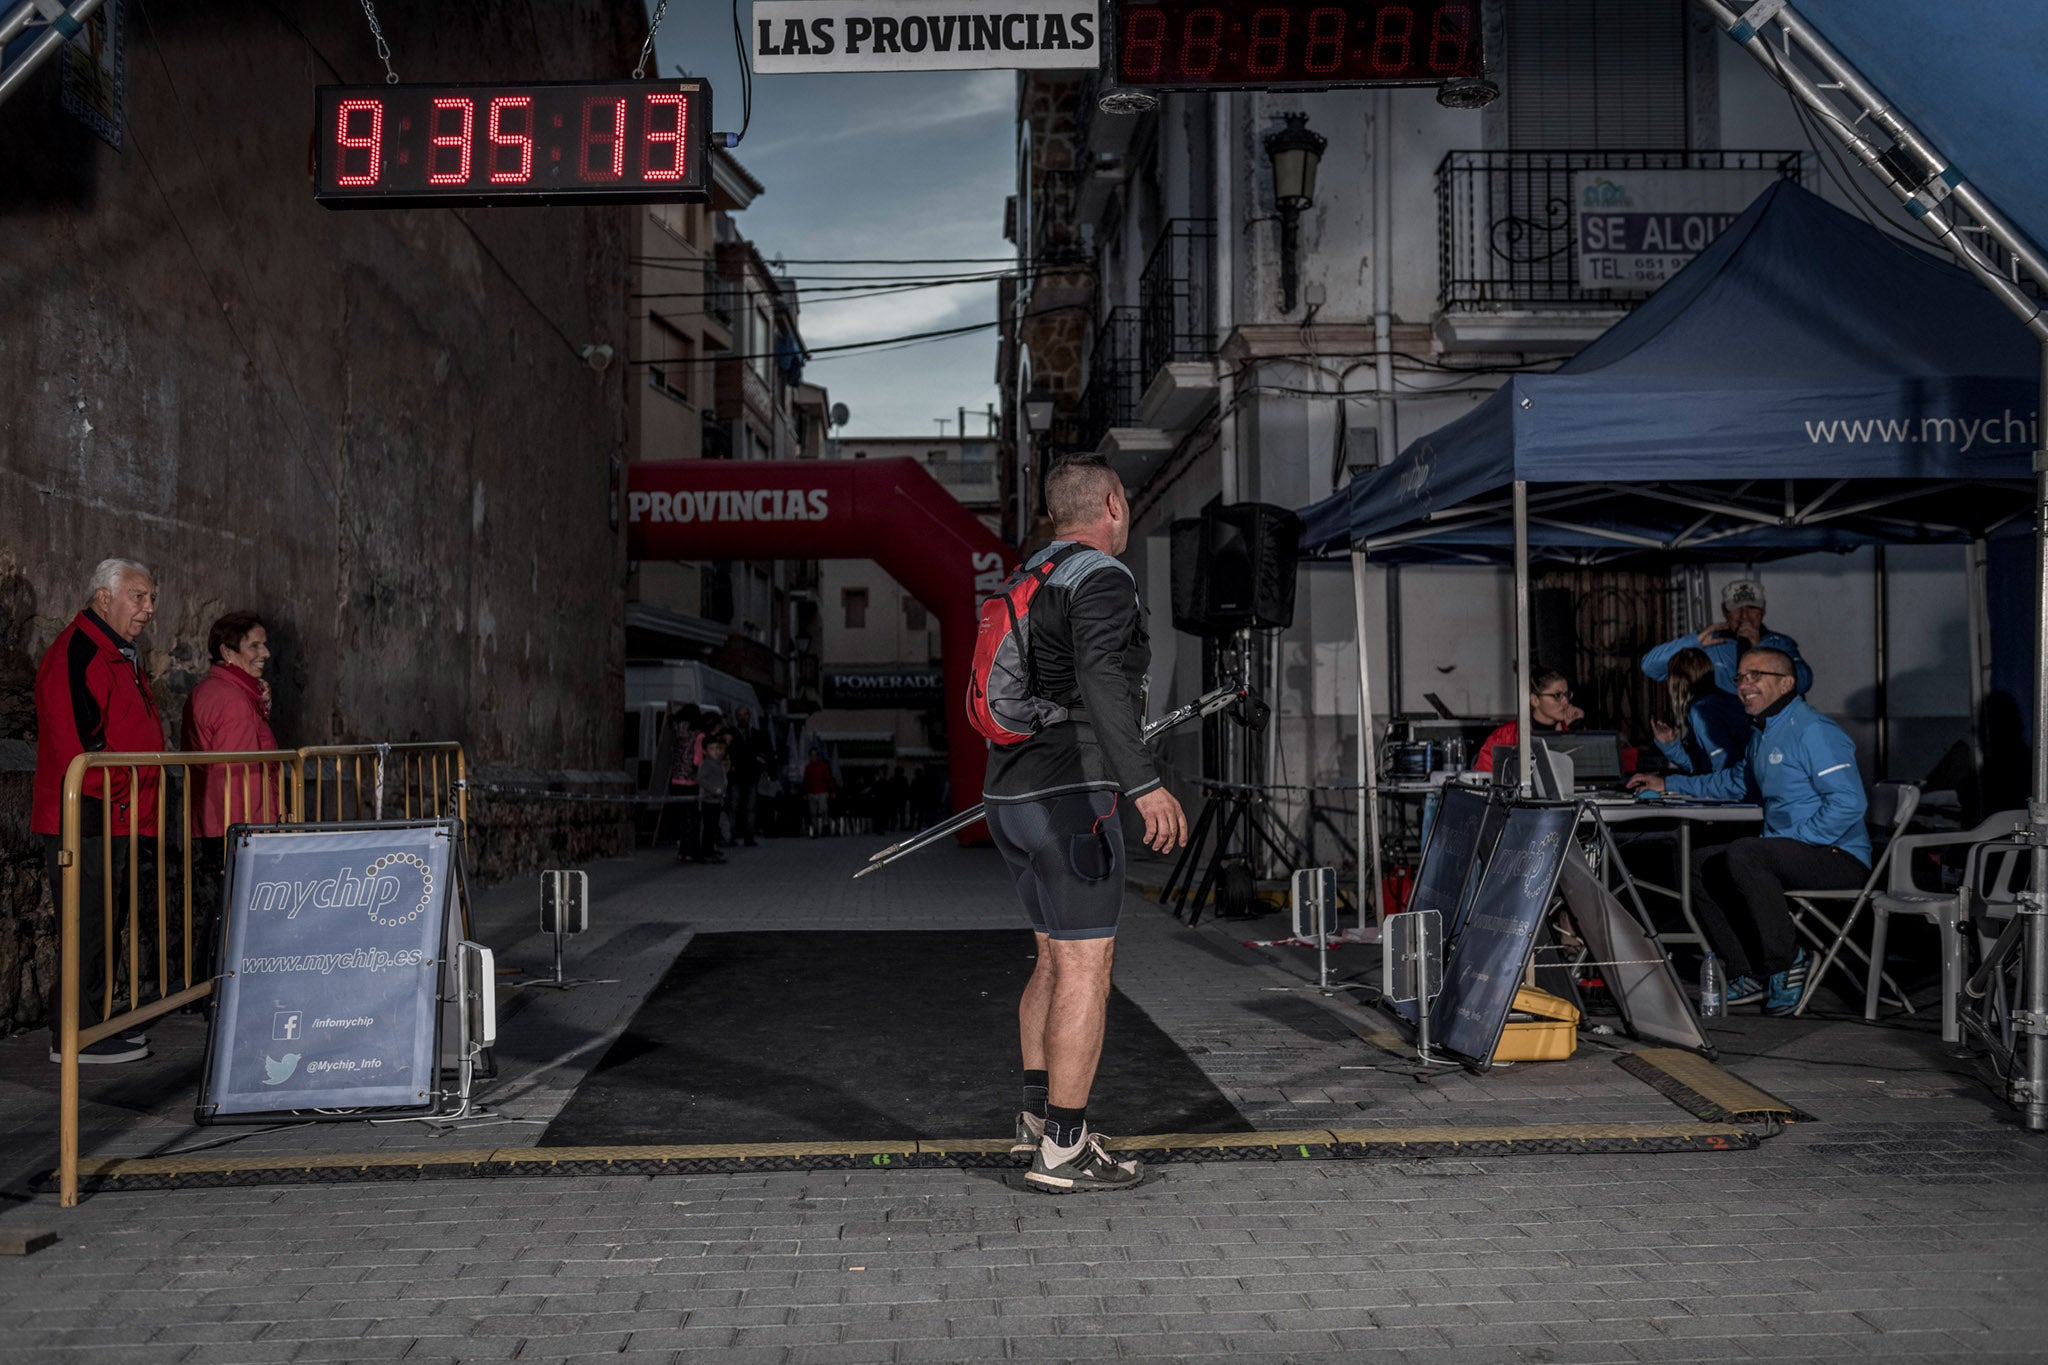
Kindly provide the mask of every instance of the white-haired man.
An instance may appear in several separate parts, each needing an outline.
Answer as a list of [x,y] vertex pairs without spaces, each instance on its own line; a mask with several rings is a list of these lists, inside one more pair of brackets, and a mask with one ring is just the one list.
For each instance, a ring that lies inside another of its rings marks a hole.
[[[90,582],[88,603],[58,635],[42,658],[36,679],[37,753],[31,829],[43,838],[54,904],[63,893],[59,858],[64,782],[70,763],[83,752],[158,752],[167,747],[155,697],[140,664],[136,644],[156,610],[157,586],[148,568],[132,560],[111,557],[97,565]],[[124,922],[130,831],[146,849],[156,828],[157,778],[153,771],[140,771],[132,783],[125,769],[88,771],[81,806],[79,936],[79,1026],[82,1031],[101,1022],[107,951],[103,914],[106,843],[111,842],[116,923]],[[148,1051],[140,1033],[105,1038],[81,1050],[81,1063],[106,1064],[140,1060]],[[52,1061],[60,1059],[61,1001],[51,999]]]
[[1797,642],[1790,636],[1769,630],[1764,621],[1766,601],[1762,583],[1755,579],[1737,579],[1726,585],[1721,600],[1724,618],[1697,633],[1685,633],[1648,651],[1640,662],[1643,673],[1654,682],[1667,678],[1672,658],[1687,647],[1701,649],[1713,664],[1716,687],[1732,696],[1738,693],[1737,675],[1748,652],[1759,648],[1775,650],[1789,657],[1795,672],[1796,694],[1803,697],[1812,687],[1812,671],[1801,657]]

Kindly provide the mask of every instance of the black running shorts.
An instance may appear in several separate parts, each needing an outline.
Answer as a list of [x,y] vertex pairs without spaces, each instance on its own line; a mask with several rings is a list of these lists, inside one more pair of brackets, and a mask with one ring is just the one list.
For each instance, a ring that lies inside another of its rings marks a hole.
[[987,820],[995,842],[1006,861],[1033,929],[1058,940],[1081,940],[1114,937],[1125,893],[1126,863],[1116,792],[1084,791],[1025,803],[987,805]]

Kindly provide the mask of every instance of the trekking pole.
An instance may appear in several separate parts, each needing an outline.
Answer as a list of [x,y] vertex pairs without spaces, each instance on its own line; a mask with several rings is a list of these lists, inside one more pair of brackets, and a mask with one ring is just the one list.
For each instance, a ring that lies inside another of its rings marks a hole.
[[[1188,721],[1208,716],[1235,704],[1243,703],[1241,717],[1251,723],[1249,718],[1264,709],[1244,685],[1227,683],[1168,713],[1143,728],[1141,738],[1146,742]],[[856,879],[971,826],[985,817],[985,806],[977,805],[958,813],[943,822],[873,854],[866,865],[853,874]]]

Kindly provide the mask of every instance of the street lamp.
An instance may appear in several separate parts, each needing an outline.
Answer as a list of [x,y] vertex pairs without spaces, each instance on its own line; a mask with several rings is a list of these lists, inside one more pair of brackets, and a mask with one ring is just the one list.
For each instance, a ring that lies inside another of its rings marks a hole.
[[[1036,476],[1032,481],[1036,486],[1038,505],[1043,508],[1045,496],[1046,459],[1043,452],[1054,420],[1055,400],[1042,381],[1035,381],[1024,400],[1025,419],[1032,436],[1032,459],[1036,467]],[[1026,507],[1024,520],[1029,521],[1029,511]]]
[[1042,438],[1050,431],[1053,421],[1055,403],[1052,395],[1041,382],[1036,382],[1025,397],[1025,413],[1028,426],[1035,438]]
[[1325,137],[1308,130],[1306,113],[1282,114],[1286,127],[1266,137],[1264,145],[1273,169],[1274,201],[1281,225],[1283,311],[1290,312],[1295,308],[1297,288],[1297,229],[1299,214],[1313,205],[1319,159],[1327,144]]

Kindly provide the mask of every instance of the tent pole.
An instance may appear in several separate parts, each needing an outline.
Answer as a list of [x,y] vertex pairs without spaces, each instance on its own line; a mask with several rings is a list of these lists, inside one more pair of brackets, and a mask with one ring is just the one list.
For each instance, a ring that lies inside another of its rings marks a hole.
[[1980,538],[1971,542],[1964,552],[1970,638],[1970,739],[1972,755],[1972,771],[1975,776],[1975,803],[1978,810],[1983,811],[1984,791],[1983,776],[1985,757],[1983,729],[1984,702],[1988,696],[1991,656],[1988,620],[1988,542]]
[[1370,689],[1366,601],[1366,551],[1356,544],[1351,551],[1359,693],[1358,764],[1361,785],[1357,835],[1359,845],[1357,902],[1360,932],[1368,928],[1368,906],[1372,906],[1372,923],[1378,923],[1384,908],[1379,899],[1383,885],[1378,807],[1377,759]]
[[[2037,621],[2032,788],[2029,809],[2034,862],[2031,883],[2020,908],[2026,917],[2022,1004],[2029,1017],[2018,1029],[2027,1042],[2026,1073],[2011,1086],[2026,1129],[2032,1132],[2048,1131],[2048,927],[2048,440],[2037,439],[2034,461],[2036,472]],[[2042,414],[2048,417],[2048,341],[2041,348]]]
[[1888,781],[1890,777],[1889,656],[1888,625],[1888,570],[1886,546],[1874,546],[1873,561],[1875,705],[1875,755],[1874,772],[1878,781]]
[[1517,479],[1513,485],[1515,604],[1515,672],[1519,742],[1518,763],[1518,792],[1525,798],[1533,793],[1531,692],[1533,672],[1530,656],[1530,601],[1527,482]]

